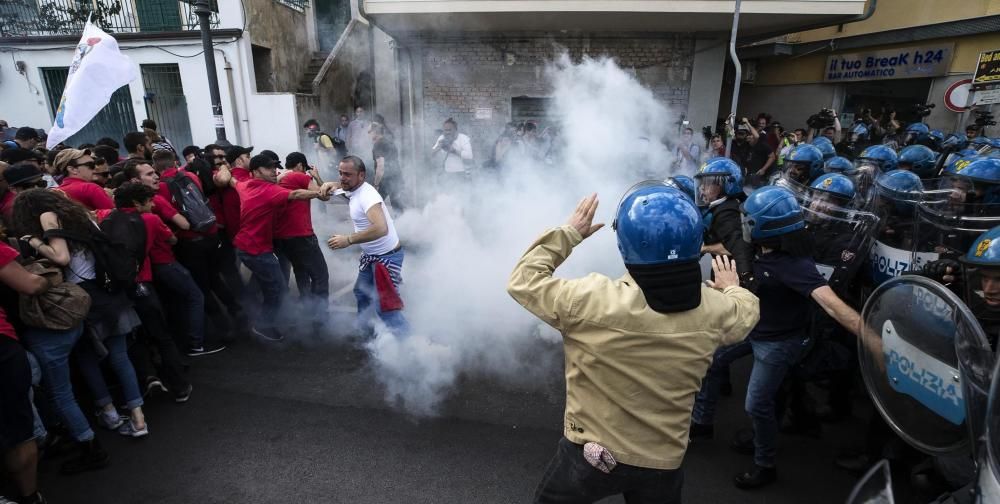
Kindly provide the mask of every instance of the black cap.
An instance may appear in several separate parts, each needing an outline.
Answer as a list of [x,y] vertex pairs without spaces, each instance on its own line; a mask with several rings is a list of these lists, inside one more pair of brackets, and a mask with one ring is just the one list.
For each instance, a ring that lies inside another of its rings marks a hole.
[[200,156],[202,151],[199,147],[194,145],[191,145],[184,148],[182,152],[182,156],[186,158],[188,155],[193,154],[196,156]]
[[264,167],[269,168],[277,166],[277,163],[270,157],[264,154],[259,154],[252,157],[250,161],[249,169],[252,171]]
[[299,152],[292,152],[286,156],[285,162],[285,166],[290,169],[300,163],[304,165],[308,169],[309,165],[306,157],[303,153]]
[[250,154],[253,150],[252,146],[248,147],[244,147],[237,145],[232,145],[226,149],[226,159],[228,163],[233,164],[237,158],[244,154]]
[[13,164],[30,160],[35,160],[39,162],[44,162],[44,157],[32,150],[20,148],[9,148],[0,152],[0,160],[9,164]]
[[30,139],[39,140],[40,138],[37,130],[33,128],[29,127],[21,127],[16,131],[15,136],[15,140],[32,140]]
[[33,165],[26,163],[19,163],[7,168],[3,173],[3,177],[9,186],[15,186],[32,183],[42,179],[42,174],[40,170]]
[[264,150],[259,153],[272,159],[276,164],[277,168],[283,168],[281,165],[281,161],[278,155],[274,151],[268,150]]

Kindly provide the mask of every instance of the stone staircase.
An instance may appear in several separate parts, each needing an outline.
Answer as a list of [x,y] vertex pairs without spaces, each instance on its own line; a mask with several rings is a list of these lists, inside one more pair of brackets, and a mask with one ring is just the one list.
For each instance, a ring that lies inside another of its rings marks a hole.
[[313,81],[319,73],[328,55],[328,52],[313,52],[312,57],[308,66],[297,86],[296,93],[301,94],[313,94],[313,90],[312,85]]

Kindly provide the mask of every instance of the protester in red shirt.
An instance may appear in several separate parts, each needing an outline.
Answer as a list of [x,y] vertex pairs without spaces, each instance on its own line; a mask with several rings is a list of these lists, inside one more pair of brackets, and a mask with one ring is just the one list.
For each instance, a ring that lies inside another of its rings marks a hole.
[[170,201],[168,197],[164,197],[158,194],[161,185],[159,176],[150,163],[145,160],[131,159],[126,162],[123,170],[124,176],[128,181],[142,184],[154,190],[153,203],[153,213],[162,219],[164,223],[172,225],[182,230],[190,230],[190,225],[187,219],[182,215],[178,211]]
[[[34,412],[29,392],[32,386],[31,370],[26,352],[19,342],[13,326],[9,322],[5,311],[0,306],[0,403],[4,412],[0,417],[0,454],[4,461],[3,467],[9,475],[20,496],[18,502],[29,504],[45,502],[39,494],[37,483],[38,445],[35,439],[34,426]],[[15,261],[19,253],[13,248],[0,241],[0,283],[22,295],[32,296],[43,292],[50,286],[45,278],[30,273]]]
[[[329,274],[326,262],[312,226],[311,202],[307,200],[290,200],[285,209],[275,220],[274,239],[274,247],[287,283],[290,275],[289,269],[294,268],[295,279],[300,298],[306,308],[305,313],[311,314],[315,325],[326,321],[328,308]],[[287,155],[285,165],[289,171],[279,177],[278,185],[289,190],[318,190],[321,186],[314,169],[311,169],[305,155],[299,152],[294,152]]]
[[89,210],[110,209],[114,208],[114,204],[111,198],[105,190],[93,181],[93,175],[96,164],[89,150],[63,149],[56,156],[54,160],[54,168],[65,175],[58,189],[70,198],[80,203]]
[[[173,393],[177,402],[187,402],[193,386],[184,376],[183,367],[177,345],[167,328],[162,305],[153,286],[153,258],[160,258],[164,247],[168,249],[176,240],[172,233],[160,219],[151,213],[155,189],[136,182],[126,182],[115,191],[116,211],[139,214],[144,222],[146,231],[146,255],[136,280],[137,284],[130,296],[147,335],[146,339],[138,339],[131,352],[137,376],[144,379],[146,390],[150,391],[157,386]],[[157,375],[151,374],[149,351],[150,345],[155,345],[161,357]],[[97,211],[98,220],[104,220],[112,211]],[[162,377],[165,383],[161,382],[157,376]]]
[[232,186],[239,196],[241,209],[239,229],[234,241],[238,256],[242,262],[254,275],[261,288],[263,299],[261,315],[253,330],[259,336],[275,341],[283,339],[281,332],[275,327],[284,293],[287,289],[287,282],[282,273],[277,259],[273,252],[273,233],[276,219],[285,208],[290,200],[306,200],[316,198],[327,198],[334,185],[326,184],[317,190],[301,189],[289,190],[277,185],[276,163],[266,155],[257,155],[250,160],[249,168],[253,178],[241,182],[229,175],[228,170],[220,170],[220,180]]

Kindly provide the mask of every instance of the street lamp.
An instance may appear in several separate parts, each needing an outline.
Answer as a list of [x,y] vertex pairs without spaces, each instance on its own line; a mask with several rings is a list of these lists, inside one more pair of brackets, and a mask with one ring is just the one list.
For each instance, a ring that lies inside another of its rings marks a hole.
[[213,45],[210,26],[210,17],[212,13],[209,0],[196,0],[195,5],[195,12],[198,16],[200,21],[200,27],[203,50],[209,83],[209,87],[212,104],[213,119],[216,131],[217,139],[216,143],[222,145],[227,144],[225,127],[218,82]]

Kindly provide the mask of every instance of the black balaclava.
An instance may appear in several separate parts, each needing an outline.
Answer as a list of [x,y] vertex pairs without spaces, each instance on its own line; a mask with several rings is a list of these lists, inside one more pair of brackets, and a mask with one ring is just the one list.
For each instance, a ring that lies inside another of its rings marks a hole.
[[681,312],[693,309],[699,306],[701,302],[701,290],[702,278],[700,264],[696,261],[679,264],[636,265],[626,264],[626,269],[639,286],[650,308],[659,313],[672,313]]

